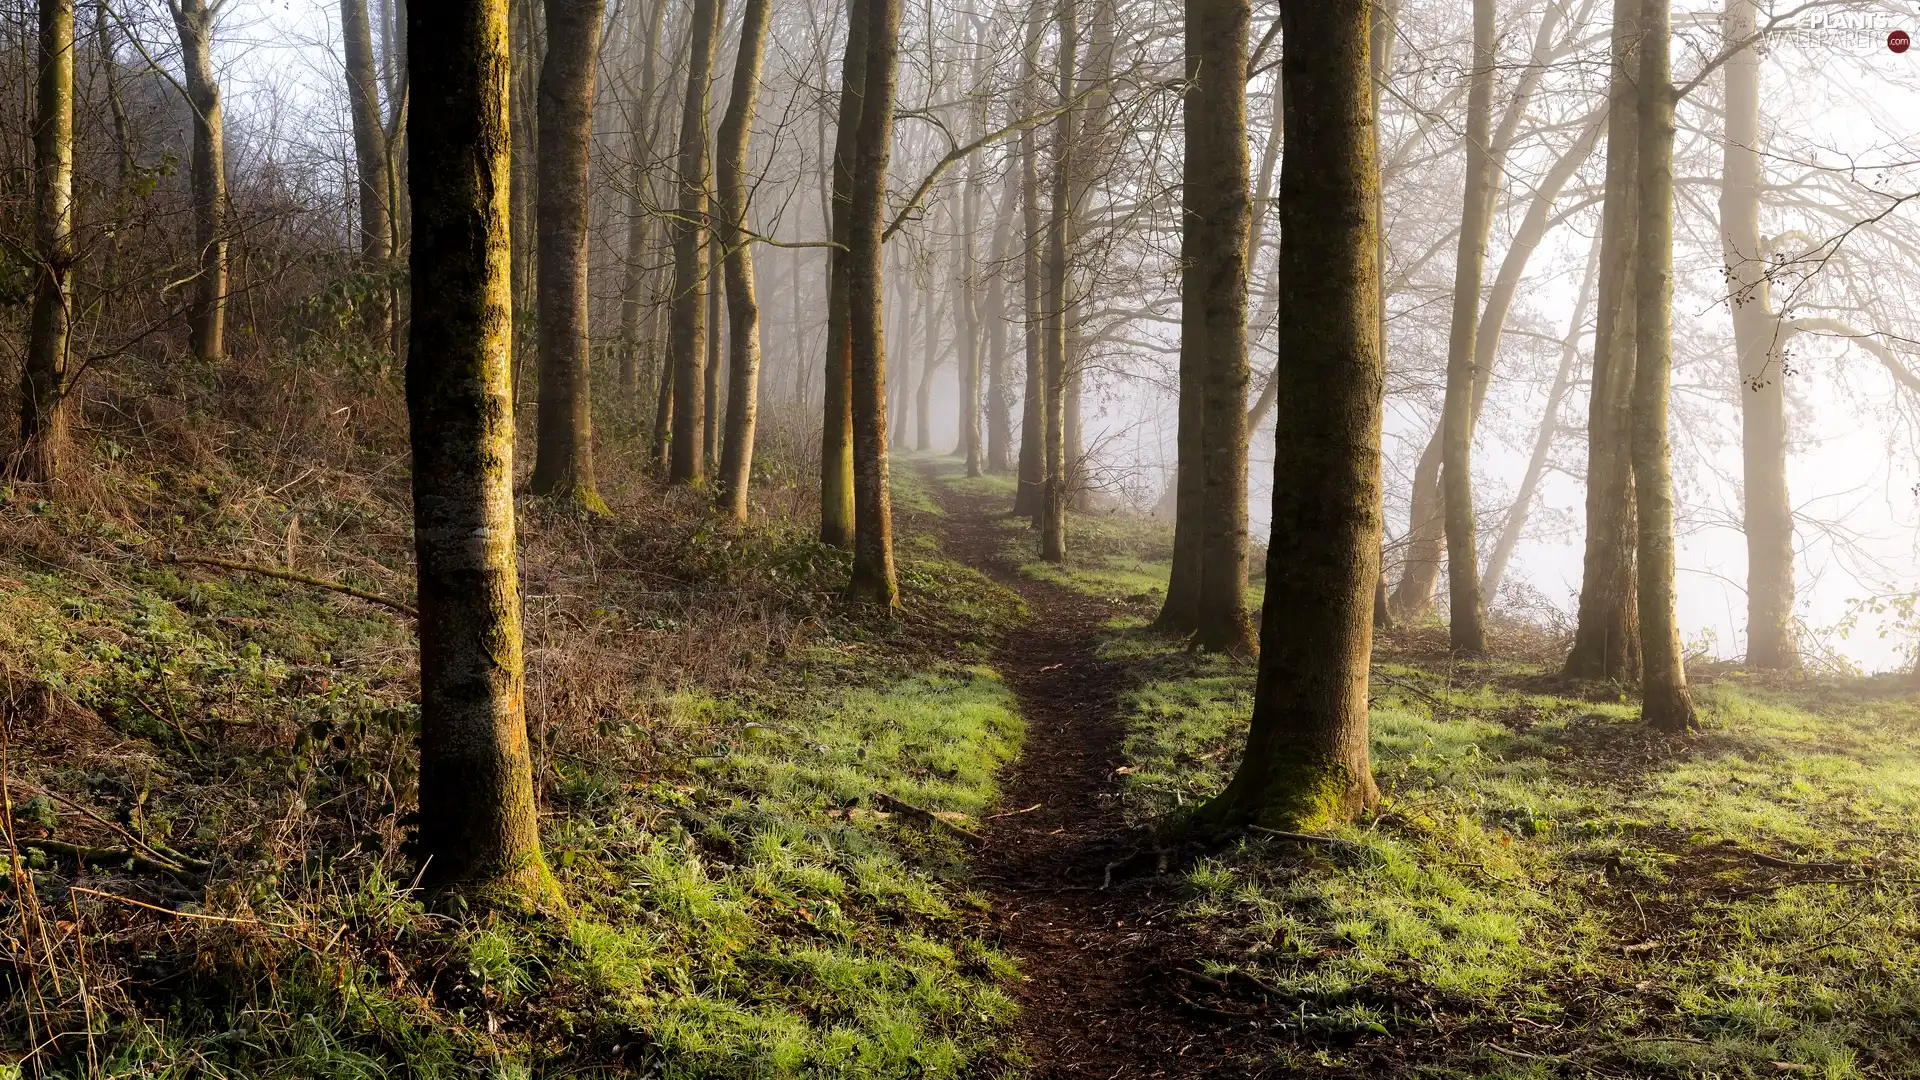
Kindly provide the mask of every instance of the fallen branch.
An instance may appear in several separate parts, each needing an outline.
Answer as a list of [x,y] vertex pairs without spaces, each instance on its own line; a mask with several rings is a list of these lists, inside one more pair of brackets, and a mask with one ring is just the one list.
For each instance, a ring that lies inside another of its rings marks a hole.
[[1363,845],[1353,841],[1338,837],[1284,831],[1257,825],[1247,825],[1248,830],[1279,839],[1305,845],[1319,845],[1343,848],[1356,851],[1363,850]]
[[874,792],[874,799],[891,811],[914,819],[930,826],[943,827],[961,840],[972,845],[984,844],[984,838],[977,833],[962,827],[936,813],[906,802],[883,792]]
[[394,610],[416,619],[420,615],[417,609],[399,600],[333,580],[315,577],[277,568],[205,556],[183,555],[168,551],[163,561],[170,563],[204,565],[280,579],[340,593]]
[[49,839],[25,838],[17,841],[20,847],[40,850],[47,854],[72,860],[77,864],[93,864],[103,866],[127,866],[136,871],[164,873],[186,884],[196,884],[193,874],[181,866],[146,856],[127,848],[95,848]]

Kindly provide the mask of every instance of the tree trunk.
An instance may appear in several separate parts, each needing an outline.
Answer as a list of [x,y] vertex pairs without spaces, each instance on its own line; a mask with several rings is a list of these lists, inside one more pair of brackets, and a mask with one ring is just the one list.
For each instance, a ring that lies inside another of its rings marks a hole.
[[181,44],[187,97],[192,114],[193,144],[191,179],[195,245],[199,253],[199,266],[188,316],[190,347],[197,361],[213,365],[224,358],[224,335],[228,280],[226,213],[227,189],[224,168],[224,128],[220,91],[212,63],[212,30],[220,6],[207,0],[171,0],[171,11]]
[[1566,336],[1563,340],[1560,360],[1526,469],[1501,533],[1488,560],[1481,584],[1486,595],[1495,595],[1525,526],[1535,494],[1544,475],[1553,441],[1559,430],[1560,410],[1572,385],[1579,354],[1579,344],[1599,267],[1600,245],[1597,237],[1591,249]]
[[1641,31],[1639,0],[1616,0],[1612,33],[1612,67],[1607,134],[1607,162],[1601,232],[1601,259],[1588,422],[1588,452],[1583,575],[1574,642],[1563,670],[1571,678],[1632,682],[1640,673],[1640,628],[1636,590],[1637,530],[1635,496],[1630,452],[1636,339],[1634,270],[1639,239],[1637,186],[1639,125],[1636,85]]
[[848,253],[851,205],[865,77],[869,0],[848,0],[848,34],[842,69],[843,76],[835,144],[832,189],[832,240],[839,246],[828,251],[828,279],[827,340],[824,367],[824,405],[821,470],[821,543],[850,550],[854,541],[853,419],[851,408],[851,341],[849,328]]
[[[710,219],[707,237],[709,277],[706,294],[707,311],[706,316],[707,334],[703,375],[703,392],[704,408],[701,435],[703,442],[702,458],[710,470],[718,468],[720,453],[720,431],[723,406],[721,393],[725,338],[723,318],[724,285],[723,252]],[[717,200],[709,197],[710,212],[718,213]]]
[[1012,470],[1012,449],[1010,363],[1008,334],[1007,277],[1006,261],[1012,241],[1020,179],[1015,170],[1009,170],[991,254],[992,275],[989,280],[987,301],[988,351],[986,449],[986,471],[1000,475]]
[[1078,43],[1077,0],[1058,0],[1058,102],[1062,111],[1056,122],[1050,214],[1047,236],[1043,334],[1043,420],[1044,436],[1041,557],[1044,561],[1057,563],[1065,560],[1065,515],[1069,499],[1065,436],[1065,398],[1067,338],[1071,287],[1068,254],[1073,218],[1075,115],[1071,103],[1076,91],[1076,66]]
[[1763,173],[1760,149],[1760,55],[1753,45],[1758,23],[1755,0],[1727,0],[1723,48],[1734,51],[1725,64],[1725,120],[1720,218],[1732,318],[1741,383],[1744,484],[1744,530],[1747,544],[1748,666],[1790,670],[1799,666],[1794,610],[1793,518],[1786,477],[1787,442],[1781,321],[1771,302],[1767,253],[1763,247],[1759,220]]
[[883,248],[886,173],[889,163],[901,14],[898,0],[866,0],[868,24],[865,76],[850,206],[848,254],[849,330],[851,357],[856,532],[849,596],[855,603],[873,603],[891,611],[899,602],[892,549],[887,437],[885,344],[882,324]]
[[652,122],[653,102],[658,92],[657,62],[667,0],[653,0],[640,46],[642,50],[640,85],[628,119],[631,163],[627,211],[626,250],[621,301],[622,324],[620,373],[621,409],[639,410],[645,403],[641,400],[643,379],[651,377],[654,304],[647,291],[653,277],[648,259],[652,240],[652,168],[655,156]]
[[39,0],[37,114],[34,134],[36,275],[27,354],[22,367],[20,397],[20,444],[10,472],[26,482],[43,483],[58,479],[69,455],[68,402],[72,372],[70,350],[72,269],[76,258],[73,242],[74,93],[74,0]]
[[748,187],[747,157],[757,97],[759,93],[768,15],[768,0],[746,0],[728,107],[718,134],[717,157],[719,207],[717,235],[724,257],[729,326],[727,414],[718,488],[727,514],[735,522],[745,523],[748,511],[747,499],[756,427],[760,356],[759,314],[750,241],[747,237]]
[[1670,0],[1644,0],[1638,91],[1640,112],[1638,178],[1641,235],[1636,268],[1636,364],[1633,398],[1632,458],[1640,550],[1638,591],[1643,664],[1643,722],[1658,730],[1685,731],[1697,726],[1686,678],[1676,610],[1675,569],[1675,516],[1668,433],[1671,358],[1674,103],[1670,63]]
[[708,125],[710,85],[718,27],[718,0],[693,0],[689,31],[691,43],[681,123],[678,161],[679,215],[668,225],[674,238],[675,264],[668,354],[673,373],[669,479],[689,484],[705,477],[705,422],[704,363],[707,344],[707,294],[710,272],[707,241],[710,179]]
[[975,248],[984,181],[980,174],[983,164],[982,155],[975,153],[968,161],[968,175],[963,198],[960,244],[956,257],[958,265],[955,278],[954,313],[955,334],[958,340],[959,388],[957,411],[959,434],[956,453],[965,459],[967,476],[977,478],[983,471],[980,418],[981,364],[981,320],[977,282],[978,268]]
[[423,874],[434,885],[465,887],[484,900],[518,906],[558,906],[562,899],[542,857],[526,726],[512,475],[514,436],[510,379],[508,50],[506,0],[412,0],[408,11],[413,76],[434,92],[422,94],[414,109],[412,197],[416,222],[410,262],[414,292],[406,387],[411,436],[418,586],[421,708],[419,807]]
[[[1279,306],[1292,315],[1281,324],[1278,356],[1288,393],[1277,410],[1274,512],[1257,684],[1245,757],[1228,788],[1202,812],[1215,828],[1253,822],[1290,831],[1347,820],[1379,799],[1369,764],[1367,703],[1373,605],[1381,545],[1380,447],[1384,369],[1379,350],[1376,245],[1378,183],[1373,148],[1366,0],[1325,0],[1312,4],[1285,3],[1282,75],[1287,102],[1280,202]],[[1233,0],[1190,0],[1189,23],[1203,21],[1193,7]]]
[[359,241],[363,270],[370,278],[366,286],[364,325],[370,339],[379,347],[385,347],[392,338],[392,313],[384,281],[392,254],[393,233],[389,179],[390,160],[380,102],[380,81],[373,49],[373,36],[365,0],[341,0],[342,36],[349,107],[357,168],[357,201],[359,209]]
[[[1022,265],[1026,367],[1016,495],[1014,513],[1031,519],[1036,528],[1040,527],[1045,501],[1044,392],[1042,346],[1043,243],[1046,235],[1042,232],[1037,135],[1032,127],[1021,132],[1019,149],[1024,236]],[[1021,80],[1029,114],[1039,111],[1038,55],[1045,28],[1045,7],[1039,0],[1030,2]]]
[[1474,0],[1474,57],[1464,142],[1467,170],[1455,277],[1445,400],[1443,408],[1442,477],[1450,604],[1450,647],[1455,654],[1478,657],[1486,652],[1471,473],[1474,421],[1472,405],[1481,290],[1495,181],[1490,135],[1496,54],[1494,0]]
[[537,323],[539,374],[536,457],[529,490],[600,514],[607,510],[596,489],[593,461],[588,279],[590,223],[589,174],[595,71],[605,0],[545,0],[547,49],[540,77],[537,116],[539,136],[537,250]]
[[1244,652],[1252,645],[1246,605],[1248,546],[1246,401],[1248,392],[1247,305],[1251,181],[1245,88],[1251,7],[1247,0],[1189,0],[1187,27],[1188,69],[1194,76],[1186,95],[1185,229],[1186,273],[1196,280],[1182,290],[1197,306],[1183,312],[1183,358],[1187,334],[1193,334],[1201,405],[1199,448],[1202,518],[1195,645],[1208,650]]
[[[538,154],[514,153],[512,165],[512,258],[511,289],[515,320],[515,389],[517,402],[525,352],[530,351],[525,340],[523,316],[530,315],[534,306],[535,207]],[[512,36],[512,70],[510,78],[510,119],[515,147],[537,147],[537,69],[543,50],[539,28],[541,0],[511,0],[510,29]]]
[[933,380],[939,365],[937,299],[932,291],[923,291],[920,296],[923,333],[921,341],[922,360],[913,393],[915,429],[914,450],[924,453],[932,450],[931,421],[931,392]]

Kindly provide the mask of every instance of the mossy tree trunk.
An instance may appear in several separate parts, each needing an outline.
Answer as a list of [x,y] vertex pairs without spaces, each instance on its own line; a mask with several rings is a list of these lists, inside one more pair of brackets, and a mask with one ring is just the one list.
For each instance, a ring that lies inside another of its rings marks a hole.
[[1248,39],[1252,5],[1244,0],[1190,0],[1187,6],[1186,47],[1191,81],[1186,96],[1185,273],[1197,279],[1182,292],[1196,306],[1182,311],[1183,358],[1190,333],[1199,372],[1201,514],[1198,603],[1194,643],[1204,649],[1239,653],[1252,647],[1247,611],[1248,521],[1246,404],[1250,381],[1247,324],[1248,261],[1252,224],[1246,97]]
[[365,0],[341,0],[342,39],[349,110],[355,150],[360,254],[364,271],[370,279],[366,292],[363,324],[370,339],[383,349],[391,342],[393,313],[385,281],[394,252],[390,175],[391,163],[380,100],[381,82],[374,54],[373,33]]
[[545,0],[547,50],[541,70],[537,112],[539,167],[537,203],[537,322],[539,389],[535,463],[530,490],[598,513],[607,510],[596,489],[593,460],[588,274],[590,226],[589,175],[596,65],[605,0]]
[[710,170],[708,124],[711,79],[718,28],[718,0],[694,0],[690,11],[688,73],[682,107],[677,173],[678,213],[669,225],[674,241],[674,271],[668,356],[673,375],[669,478],[678,483],[692,483],[705,477],[705,357],[709,328],[707,314],[710,271],[708,252]]
[[1697,726],[1686,678],[1676,609],[1675,515],[1669,439],[1672,293],[1674,92],[1670,61],[1670,0],[1644,0],[1639,79],[1639,150],[1638,173],[1640,242],[1636,262],[1636,363],[1633,396],[1632,460],[1639,541],[1638,592],[1643,665],[1643,722],[1659,730],[1684,731]]
[[720,437],[723,411],[722,390],[722,371],[725,355],[724,301],[725,297],[724,256],[712,218],[719,210],[717,197],[709,194],[709,225],[707,234],[708,266],[705,359],[703,370],[703,388],[704,408],[701,429],[703,461],[710,472],[717,472],[720,456]]
[[849,330],[848,243],[851,226],[851,204],[866,67],[869,0],[848,0],[848,24],[833,162],[831,231],[835,245],[828,255],[828,298],[821,471],[821,542],[835,547],[852,549],[854,538],[853,418],[851,408],[851,342]]
[[196,359],[205,364],[218,363],[224,356],[224,337],[228,284],[224,126],[220,90],[212,64],[212,33],[225,0],[170,0],[171,12],[181,44],[186,93],[192,116],[193,140],[191,183],[195,241],[199,265],[188,313],[190,347]]
[[[1202,821],[1216,828],[1251,822],[1287,829],[1313,828],[1349,819],[1379,798],[1369,765],[1367,705],[1373,605],[1381,540],[1380,451],[1384,373],[1377,329],[1379,279],[1375,238],[1378,192],[1368,60],[1367,0],[1283,4],[1285,129],[1280,202],[1279,306],[1292,315],[1281,323],[1278,359],[1287,391],[1277,407],[1274,511],[1257,683],[1246,754],[1227,790],[1201,810]],[[1221,0],[1192,0],[1192,8]]]
[[510,378],[511,328],[509,213],[508,41],[506,0],[411,0],[409,11],[412,76],[425,89],[413,106],[412,320],[405,381],[412,451],[418,587],[421,698],[419,844],[428,882],[462,888],[485,900],[520,907],[558,904],[559,891],[542,858],[524,710],[524,677],[512,483],[514,432]]
[[715,233],[723,253],[729,334],[727,411],[719,478],[719,492],[725,514],[736,522],[745,522],[757,415],[760,351],[759,313],[748,225],[748,149],[760,83],[768,16],[768,0],[746,0],[728,107],[719,130],[716,154],[719,204]]
[[1799,666],[1794,610],[1793,520],[1786,473],[1787,439],[1782,348],[1785,334],[1771,300],[1767,253],[1761,243],[1760,210],[1763,181],[1760,116],[1761,59],[1755,46],[1759,12],[1754,0],[1726,0],[1723,47],[1732,52],[1724,67],[1725,89],[1722,187],[1719,201],[1722,241],[1741,385],[1743,470],[1743,520],[1747,549],[1748,665],[1759,668],[1791,670]]
[[1474,420],[1472,404],[1481,290],[1495,181],[1491,139],[1492,101],[1496,59],[1494,0],[1473,0],[1473,66],[1471,74],[1464,144],[1467,166],[1453,293],[1453,304],[1442,428],[1442,479],[1450,606],[1450,647],[1455,654],[1477,656],[1487,652],[1480,587],[1471,467]]
[[854,602],[874,604],[890,610],[899,605],[892,544],[887,435],[886,364],[882,303],[884,279],[883,235],[901,17],[899,0],[866,0],[867,29],[865,77],[849,215],[848,278],[854,440],[855,516],[856,533],[849,596]]
[[1065,516],[1070,497],[1065,438],[1065,397],[1067,370],[1067,343],[1071,285],[1069,257],[1073,219],[1075,112],[1071,104],[1076,93],[1078,34],[1076,0],[1058,0],[1058,104],[1061,112],[1056,121],[1050,213],[1047,230],[1042,358],[1043,376],[1043,470],[1041,559],[1057,563],[1065,560]]
[[1635,256],[1639,242],[1638,203],[1639,112],[1636,92],[1641,37],[1640,0],[1616,0],[1612,28],[1612,59],[1594,351],[1588,419],[1588,449],[1583,574],[1574,641],[1563,670],[1571,678],[1632,682],[1639,677],[1641,666],[1637,591],[1637,521],[1630,449],[1636,360]]
[[19,409],[19,445],[10,472],[24,481],[41,483],[57,480],[70,455],[68,404],[71,376],[72,270],[75,262],[73,178],[74,156],[74,0],[38,0],[38,78],[34,142],[35,164],[35,280],[27,353],[22,366]]

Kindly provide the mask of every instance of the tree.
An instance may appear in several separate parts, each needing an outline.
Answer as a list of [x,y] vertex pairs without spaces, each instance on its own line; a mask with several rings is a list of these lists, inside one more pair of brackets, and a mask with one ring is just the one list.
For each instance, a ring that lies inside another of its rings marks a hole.
[[848,298],[852,396],[855,508],[854,554],[849,599],[895,609],[899,602],[892,547],[887,437],[886,364],[882,312],[886,175],[890,157],[900,19],[899,0],[866,0],[867,34],[862,100],[849,211],[848,252]]
[[1674,499],[1668,435],[1672,342],[1673,149],[1675,91],[1670,78],[1670,0],[1644,0],[1638,88],[1639,124],[1638,188],[1641,231],[1636,270],[1636,351],[1631,448],[1639,543],[1638,595],[1643,665],[1643,722],[1656,729],[1681,732],[1697,725],[1687,684],[1676,610]]
[[181,45],[186,95],[192,116],[193,142],[191,181],[195,241],[200,263],[188,312],[190,347],[196,359],[205,365],[219,362],[224,356],[224,332],[228,279],[224,121],[219,86],[212,65],[212,36],[215,23],[227,0],[168,0]]
[[711,78],[718,27],[718,0],[694,0],[690,17],[690,48],[686,91],[683,97],[678,162],[679,211],[669,226],[674,239],[674,271],[668,356],[673,372],[669,476],[674,482],[691,483],[705,476],[705,410],[704,375],[707,326],[707,295],[710,273],[707,241],[710,182],[708,124]]
[[855,503],[849,295],[851,208],[866,70],[869,0],[848,0],[848,32],[842,67],[842,81],[833,162],[831,231],[835,246],[828,251],[827,348],[824,367],[824,404],[821,471],[820,540],[826,544],[845,549],[853,548]]
[[[1030,517],[1038,527],[1044,508],[1045,469],[1044,452],[1044,382],[1042,374],[1042,330],[1043,252],[1037,134],[1031,126],[1021,132],[1018,149],[1022,214],[1022,272],[1024,311],[1025,375],[1014,515]],[[1045,7],[1037,0],[1029,4],[1022,64],[1021,89],[1026,113],[1036,113],[1040,96],[1038,68],[1040,46],[1045,30]]]
[[1630,448],[1636,361],[1635,253],[1640,239],[1638,187],[1639,121],[1637,85],[1641,37],[1640,0],[1615,0],[1607,136],[1607,152],[1593,368],[1588,421],[1588,450],[1583,574],[1574,641],[1563,670],[1568,677],[1632,682],[1640,673],[1640,626],[1636,591],[1637,523]]
[[1719,203],[1722,241],[1742,393],[1743,511],[1747,549],[1748,665],[1761,668],[1794,669],[1799,663],[1794,617],[1793,518],[1786,477],[1787,439],[1783,361],[1784,330],[1772,304],[1768,259],[1761,237],[1759,217],[1763,182],[1760,119],[1760,57],[1757,51],[1757,6],[1754,0],[1727,0],[1723,29],[1726,60],[1722,184]]
[[1007,473],[1012,467],[1010,408],[1011,402],[1008,331],[1009,314],[1006,299],[1009,251],[1013,241],[1020,176],[1017,170],[1009,169],[1004,180],[1004,192],[990,257],[993,270],[988,283],[987,312],[988,336],[986,454],[986,471],[995,474]]
[[[1273,529],[1269,549],[1259,668],[1246,752],[1230,785],[1201,811],[1202,820],[1218,828],[1250,821],[1282,829],[1308,828],[1349,819],[1379,799],[1369,764],[1367,704],[1373,594],[1378,576],[1381,534],[1380,447],[1385,376],[1378,331],[1377,181],[1368,61],[1368,0],[1283,4],[1285,133],[1279,213],[1281,243],[1278,282],[1281,309],[1292,314],[1281,323],[1278,358],[1287,392],[1277,406]],[[1189,0],[1189,24],[1246,18],[1239,0]]]
[[737,523],[747,520],[747,497],[756,425],[760,356],[759,314],[747,221],[748,200],[747,155],[760,79],[768,17],[768,0],[746,0],[728,107],[717,136],[718,208],[715,233],[724,256],[729,328],[727,413],[718,487],[727,515]]
[[68,402],[72,372],[70,345],[72,314],[71,280],[75,256],[73,237],[74,99],[74,0],[38,0],[39,63],[34,140],[35,168],[35,279],[27,353],[22,367],[19,409],[19,446],[10,472],[29,483],[57,480],[69,455]]
[[529,489],[597,513],[607,512],[596,488],[593,464],[588,268],[590,225],[588,188],[596,62],[605,0],[545,0],[547,43],[538,96],[539,167],[537,205],[537,328],[539,348],[539,388],[536,457]]
[[1075,93],[1078,26],[1075,0],[1058,0],[1059,56],[1059,110],[1056,127],[1050,214],[1047,231],[1042,359],[1043,471],[1041,558],[1048,562],[1063,562],[1065,557],[1065,517],[1070,494],[1065,439],[1065,401],[1068,329],[1071,283],[1068,253],[1071,242],[1075,123],[1072,103]]
[[488,901],[520,906],[557,905],[560,893],[542,857],[525,718],[523,654],[512,491],[513,407],[510,386],[508,43],[506,0],[410,0],[411,70],[425,92],[414,106],[410,182],[414,217],[412,322],[405,381],[411,440],[419,606],[421,712],[418,840],[428,882],[461,887]]
[[380,102],[380,81],[374,55],[373,36],[365,0],[341,0],[342,35],[349,108],[355,150],[360,254],[364,271],[375,279],[366,290],[364,325],[371,340],[383,346],[391,340],[393,314],[383,281],[393,250],[394,229],[389,182],[392,165]]
[[628,114],[631,158],[627,191],[626,251],[621,298],[622,327],[619,380],[622,409],[637,409],[643,405],[642,369],[651,376],[656,342],[654,306],[647,294],[657,278],[648,260],[652,243],[653,168],[655,161],[654,103],[659,91],[658,62],[667,0],[654,0],[645,8],[635,4],[635,21],[646,11],[645,31],[640,41],[640,82]]
[[1182,288],[1182,367],[1190,354],[1199,369],[1194,388],[1200,397],[1198,440],[1200,499],[1198,583],[1194,644],[1213,651],[1243,652],[1251,646],[1246,602],[1248,549],[1246,402],[1250,379],[1247,352],[1248,248],[1252,224],[1246,97],[1250,4],[1228,0],[1203,0],[1188,5],[1187,39],[1186,154],[1184,182],[1184,275],[1194,280]]
[[1453,312],[1442,426],[1444,431],[1442,462],[1450,603],[1450,647],[1456,654],[1484,655],[1486,646],[1480,589],[1470,462],[1474,429],[1472,403],[1481,288],[1495,180],[1490,142],[1495,55],[1494,0],[1473,0],[1474,53],[1465,136],[1467,167],[1454,287]]

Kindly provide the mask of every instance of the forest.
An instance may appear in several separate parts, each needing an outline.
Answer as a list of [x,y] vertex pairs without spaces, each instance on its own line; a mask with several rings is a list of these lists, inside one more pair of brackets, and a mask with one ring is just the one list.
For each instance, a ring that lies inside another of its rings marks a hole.
[[1920,1078],[1920,344],[1919,12],[1881,0],[0,0],[0,520],[0,1080],[1067,1078]]

